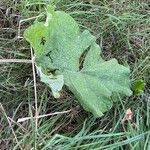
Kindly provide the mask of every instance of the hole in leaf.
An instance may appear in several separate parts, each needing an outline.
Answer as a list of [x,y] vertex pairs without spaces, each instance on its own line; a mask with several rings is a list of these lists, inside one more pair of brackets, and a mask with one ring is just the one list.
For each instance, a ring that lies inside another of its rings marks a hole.
[[51,62],[52,63],[53,63],[53,59],[51,57],[51,51],[50,51],[45,55],[50,58]]
[[50,69],[49,68],[48,73],[54,74],[52,75],[57,75],[57,73],[55,73],[59,70],[57,69]]
[[84,61],[86,56],[90,49],[90,45],[88,48],[84,50],[79,59],[79,72],[83,67]]
[[46,41],[44,36],[43,38],[42,36],[41,40],[40,45],[44,45]]
[[50,51],[46,54],[47,57],[51,57],[50,56],[51,51]]

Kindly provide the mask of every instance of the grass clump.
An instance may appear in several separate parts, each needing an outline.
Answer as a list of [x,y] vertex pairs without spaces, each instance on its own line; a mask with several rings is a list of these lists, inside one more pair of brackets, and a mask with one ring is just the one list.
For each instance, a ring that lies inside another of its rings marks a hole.
[[[124,150],[129,149],[133,150],[150,149],[150,74],[150,43],[149,39],[150,29],[149,5],[148,1],[110,1],[87,0],[83,1],[79,0],[72,1],[66,0],[58,0],[54,2],[58,10],[63,10],[69,13],[80,25],[81,29],[87,29],[97,37],[97,42],[101,47],[103,56],[107,60],[113,57],[117,58],[121,64],[129,64],[132,71],[131,76],[131,80],[133,84],[137,80],[142,80],[146,83],[143,91],[139,94],[134,93],[131,97],[125,98],[118,103],[108,112],[101,118],[96,119],[89,114],[82,110],[75,98],[68,90],[64,89],[61,99],[53,99],[50,89],[43,84],[37,78],[37,87],[39,114],[46,114],[54,112],[69,110],[71,109],[70,113],[55,115],[39,119],[37,133],[35,133],[35,123],[33,118],[22,123],[17,123],[17,119],[28,116],[34,116],[35,110],[34,93],[32,67],[31,63],[0,63],[0,103],[2,104],[0,108],[0,146],[2,150],[15,149],[19,149],[19,145],[24,150],[32,149],[49,150],[47,149],[58,150],[76,150],[81,149],[86,150],[91,149],[98,150],[102,149],[111,150]],[[0,10],[0,59],[31,59],[29,46],[24,39],[18,39],[18,31],[19,21],[26,19],[27,21],[21,23],[21,36],[24,31],[35,19],[28,20],[30,17],[35,17],[41,15],[37,19],[41,20],[45,20],[45,6],[51,1],[44,1],[23,0],[19,1],[1,1]],[[123,118],[127,108],[131,108],[133,115],[132,120],[121,124]],[[13,129],[18,140],[14,140],[14,135],[11,130]],[[8,123],[8,119],[12,126]]]

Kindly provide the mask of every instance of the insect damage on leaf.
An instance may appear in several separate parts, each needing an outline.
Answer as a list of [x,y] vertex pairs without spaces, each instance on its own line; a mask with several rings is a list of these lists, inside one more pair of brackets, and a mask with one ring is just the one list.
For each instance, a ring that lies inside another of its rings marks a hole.
[[[46,83],[49,87],[50,86],[55,97],[60,95],[57,95],[63,86],[64,83],[69,89],[76,97],[85,110],[91,112],[96,116],[102,116],[104,112],[108,111],[112,106],[114,101],[117,101],[117,99],[112,99],[113,94],[119,94],[129,96],[131,95],[129,75],[130,71],[128,67],[123,66],[119,64],[116,59],[114,59],[107,61],[103,60],[100,56],[101,51],[99,46],[96,42],[96,38],[87,30],[81,32],[77,23],[70,15],[62,11],[54,11],[54,8],[51,6],[47,6],[47,16],[46,23],[40,22],[36,23],[31,26],[24,32],[24,36],[34,49],[35,53],[37,69],[40,73],[41,81]],[[57,70],[57,74],[53,74],[51,71],[51,77],[44,73],[42,68],[50,70]]]
[[83,67],[84,60],[87,54],[90,49],[90,47],[89,47],[85,50],[84,50],[79,59],[79,72]]
[[44,45],[46,41],[44,36],[43,38],[42,36],[40,44]]

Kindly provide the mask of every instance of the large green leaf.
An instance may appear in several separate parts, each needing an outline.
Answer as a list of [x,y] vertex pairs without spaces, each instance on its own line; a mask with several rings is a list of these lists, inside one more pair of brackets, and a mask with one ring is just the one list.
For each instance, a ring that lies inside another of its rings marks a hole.
[[[129,75],[130,71],[128,67],[125,67],[119,64],[116,59],[105,61],[100,57],[100,47],[96,43],[96,39],[90,32],[86,30],[81,33],[78,25],[74,19],[68,14],[64,12],[60,11],[54,11],[53,7],[49,6],[47,9],[47,18],[46,23],[36,23],[28,28],[25,32],[24,36],[34,49],[35,53],[37,66],[42,68],[47,72],[40,73],[42,81],[49,85],[52,89],[52,91],[57,91],[56,87],[60,90],[63,85],[58,86],[59,80],[60,75],[63,75],[65,85],[71,90],[78,99],[81,104],[84,108],[86,110],[93,113],[96,116],[101,116],[105,112],[111,108],[113,104],[112,96],[118,94],[130,96],[132,93],[130,89],[130,84]],[[46,78],[45,76],[48,76],[48,71],[50,71],[56,81],[57,86],[53,86],[51,85],[49,80],[55,80],[50,78]],[[118,99],[114,100],[117,101]]]

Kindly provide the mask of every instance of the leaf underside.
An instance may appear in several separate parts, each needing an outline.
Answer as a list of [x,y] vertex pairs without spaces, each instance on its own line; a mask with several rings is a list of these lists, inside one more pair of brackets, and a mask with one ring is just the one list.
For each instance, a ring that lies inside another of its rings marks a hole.
[[[43,68],[44,71],[40,73],[42,81],[49,85],[53,91],[54,95],[61,90],[63,82],[62,79],[64,79],[64,83],[74,94],[78,99],[80,103],[86,111],[92,112],[96,116],[102,116],[104,112],[108,111],[112,107],[114,99],[112,99],[113,94],[117,95],[119,94],[129,96],[131,95],[129,75],[130,71],[128,67],[125,67],[119,64],[116,59],[105,61],[100,57],[101,50],[98,44],[96,44],[96,39],[90,32],[86,30],[81,33],[78,25],[74,19],[68,14],[64,12],[60,11],[54,11],[53,7],[48,6],[47,11],[47,18],[46,23],[40,22],[36,23],[28,28],[24,33],[24,36],[34,49],[35,53],[37,68]],[[51,80],[55,81],[57,89],[47,83],[49,78],[51,84]],[[47,72],[50,71],[54,78],[51,78]],[[43,75],[47,76],[46,80],[44,80]],[[61,85],[58,78],[61,76]],[[116,101],[120,99],[115,99]]]

